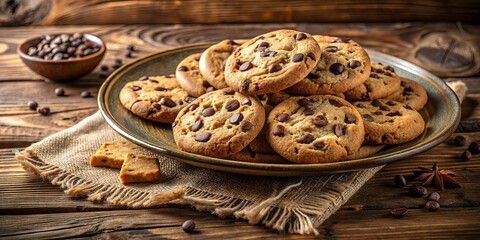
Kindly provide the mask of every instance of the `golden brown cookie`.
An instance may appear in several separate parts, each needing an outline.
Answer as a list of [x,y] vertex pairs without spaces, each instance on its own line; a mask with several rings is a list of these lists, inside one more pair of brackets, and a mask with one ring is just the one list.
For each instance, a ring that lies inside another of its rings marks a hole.
[[182,89],[173,75],[167,75],[163,76],[153,76],[143,77],[139,80],[127,83],[122,89],[119,96],[122,105],[136,115],[143,118],[154,121],[159,122],[169,123],[173,122],[179,111],[189,102],[195,100],[186,91]]
[[128,141],[124,140],[118,140],[116,141],[103,143],[101,147],[96,151],[96,153],[90,156],[90,165],[97,167],[107,167],[119,169],[121,168],[125,158],[127,154],[132,153],[138,153],[142,148]]
[[144,156],[140,156],[132,154],[127,154],[127,155],[121,169],[119,178],[122,184],[139,183],[154,182],[159,180],[161,176],[159,166],[158,159]]
[[236,92],[229,88],[225,88],[201,96],[194,101],[180,112],[172,125],[174,138],[177,145],[181,150],[202,155],[222,158],[240,151],[246,147],[258,134],[264,125],[265,119],[265,112],[261,102],[254,96],[249,96]]
[[267,139],[273,149],[287,160],[298,163],[321,163],[334,162],[354,153],[360,148],[364,139],[364,126],[360,115],[356,109],[349,103],[341,98],[329,95],[314,95],[307,97],[292,97],[279,104],[270,112],[267,122]]
[[207,92],[215,91],[215,88],[210,85],[208,81],[204,78],[200,72],[199,67],[199,63],[200,57],[203,53],[196,53],[190,55],[181,61],[177,66],[175,75],[177,79],[179,85],[189,94],[194,97],[200,96]]
[[277,30],[254,38],[237,48],[227,60],[225,68],[225,79],[227,84],[236,91],[252,95],[275,93],[280,91],[302,80],[315,66],[320,56],[320,48],[314,38],[309,34],[292,30]]
[[357,43],[350,39],[333,37],[329,36],[314,35],[314,37],[322,49],[321,57],[314,69],[301,81],[286,90],[286,92],[301,95],[328,94],[336,94],[344,92],[366,81],[370,73],[370,58],[364,49]]
[[385,98],[385,99],[397,101],[409,106],[418,111],[424,107],[428,100],[428,95],[424,88],[418,83],[410,79],[404,78],[401,77],[400,89],[396,92]]
[[366,158],[372,156],[376,153],[380,151],[386,145],[362,145],[356,152],[343,158],[342,157],[342,161],[359,159]]

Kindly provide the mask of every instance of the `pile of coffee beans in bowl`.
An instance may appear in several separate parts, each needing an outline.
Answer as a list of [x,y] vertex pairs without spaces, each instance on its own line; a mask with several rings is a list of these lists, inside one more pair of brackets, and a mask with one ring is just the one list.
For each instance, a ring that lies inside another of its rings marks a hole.
[[100,50],[100,46],[97,44],[89,40],[81,33],[76,33],[72,34],[46,35],[42,37],[40,42],[34,47],[29,47],[27,54],[30,56],[40,58],[46,60],[66,60],[78,58],[93,54]]

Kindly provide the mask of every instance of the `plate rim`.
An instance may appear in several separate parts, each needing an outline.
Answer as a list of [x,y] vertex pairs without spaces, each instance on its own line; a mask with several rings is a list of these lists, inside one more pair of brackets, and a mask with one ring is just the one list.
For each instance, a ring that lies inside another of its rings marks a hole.
[[[118,78],[127,71],[152,58],[156,58],[176,52],[180,52],[194,49],[205,48],[215,43],[201,43],[175,47],[155,52],[142,57],[122,66],[108,76],[99,89],[97,99],[98,106],[102,116],[111,128],[125,138],[141,146],[167,157],[175,159],[185,163],[200,167],[229,172],[253,175],[270,176],[309,176],[327,173],[345,172],[352,171],[378,166],[405,159],[412,156],[426,151],[436,146],[445,140],[455,131],[456,127],[459,123],[461,115],[460,103],[455,93],[439,78],[431,73],[420,67],[407,61],[388,54],[382,53],[372,50],[366,49],[370,56],[376,55],[395,63],[395,67],[399,67],[406,71],[416,75],[421,74],[423,79],[427,80],[442,95],[449,99],[447,107],[449,113],[451,113],[454,119],[446,122],[441,130],[433,136],[435,138],[427,142],[423,140],[419,143],[409,147],[377,156],[375,155],[370,157],[352,160],[329,163],[307,164],[280,164],[262,163],[242,162],[231,160],[203,156],[181,151],[175,152],[136,138],[129,131],[109,116],[108,105],[104,99],[107,95],[107,91],[116,78]],[[415,69],[415,73],[412,73],[411,69]]]

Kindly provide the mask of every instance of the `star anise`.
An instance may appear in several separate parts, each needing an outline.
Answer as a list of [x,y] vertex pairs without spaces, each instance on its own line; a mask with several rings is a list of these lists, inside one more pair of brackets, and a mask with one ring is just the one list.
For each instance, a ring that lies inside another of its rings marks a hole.
[[435,184],[436,188],[442,191],[446,188],[460,188],[463,186],[455,179],[456,173],[449,170],[440,170],[435,162],[432,167],[432,169],[427,168],[423,167],[419,167],[420,171],[413,171],[416,180],[424,181],[422,185],[425,186],[430,186]]

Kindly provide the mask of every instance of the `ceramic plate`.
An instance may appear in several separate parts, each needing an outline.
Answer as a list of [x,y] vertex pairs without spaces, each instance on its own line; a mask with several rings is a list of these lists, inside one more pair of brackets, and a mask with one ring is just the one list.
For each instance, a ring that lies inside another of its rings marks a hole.
[[272,164],[241,162],[202,156],[181,151],[176,147],[173,137],[170,124],[155,123],[138,117],[132,114],[124,108],[119,101],[119,93],[124,84],[145,75],[158,75],[175,73],[175,68],[181,60],[192,53],[201,52],[209,46],[207,44],[182,47],[152,54],[125,65],[110,75],[99,90],[98,98],[99,108],[106,121],[114,130],[127,139],[150,150],[185,163],[204,168],[235,173],[268,176],[309,176],[329,173],[350,171],[382,165],[410,157],[425,151],[439,144],[451,135],[455,129],[460,119],[460,109],[459,102],[455,94],[441,79],[413,64],[392,56],[373,51],[368,51],[372,60],[388,65],[393,66],[399,75],[415,80],[425,88],[429,96],[428,104],[420,111],[426,122],[426,128],[423,134],[410,142],[404,144],[387,147],[370,157],[355,160],[318,164]]

